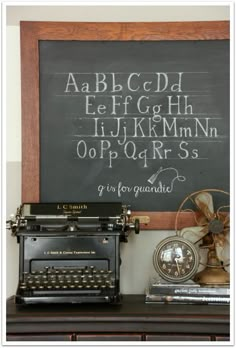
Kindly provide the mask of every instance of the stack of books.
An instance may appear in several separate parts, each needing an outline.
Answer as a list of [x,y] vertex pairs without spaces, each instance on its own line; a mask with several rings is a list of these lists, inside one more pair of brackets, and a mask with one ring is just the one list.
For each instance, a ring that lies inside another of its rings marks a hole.
[[153,283],[147,288],[146,293],[145,303],[169,303],[192,304],[219,304],[230,305],[230,290],[229,285],[224,286],[201,286],[198,284],[192,283],[174,284],[157,282],[159,283]]

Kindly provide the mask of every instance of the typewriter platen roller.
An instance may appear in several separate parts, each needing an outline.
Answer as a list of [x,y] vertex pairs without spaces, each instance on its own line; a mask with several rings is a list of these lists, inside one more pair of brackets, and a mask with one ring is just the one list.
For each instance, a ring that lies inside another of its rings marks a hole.
[[19,257],[19,282],[16,295],[16,303],[97,303],[101,302],[120,303],[120,242],[127,242],[129,233],[133,230],[139,234],[139,221],[130,224],[130,208],[119,203],[33,203],[22,205],[17,211],[16,216],[9,221],[9,227],[17,238],[20,250]]

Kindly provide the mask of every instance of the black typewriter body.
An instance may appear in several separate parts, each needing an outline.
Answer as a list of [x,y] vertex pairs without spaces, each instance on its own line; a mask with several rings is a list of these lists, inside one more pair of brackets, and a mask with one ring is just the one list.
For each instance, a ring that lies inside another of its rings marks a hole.
[[103,204],[80,204],[45,204],[23,204],[19,209],[15,221],[11,223],[11,229],[16,236],[19,244],[19,281],[15,298],[17,304],[51,303],[119,303],[121,298],[120,291],[120,242],[127,242],[128,234],[133,228],[137,234],[139,230],[138,220],[134,224],[129,222],[130,210],[120,204],[115,203]]

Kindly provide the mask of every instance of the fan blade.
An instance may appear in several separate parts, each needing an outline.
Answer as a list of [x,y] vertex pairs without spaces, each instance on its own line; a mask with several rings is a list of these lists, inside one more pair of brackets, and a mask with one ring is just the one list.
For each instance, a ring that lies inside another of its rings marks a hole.
[[195,196],[194,200],[197,206],[204,215],[210,221],[215,218],[214,209],[212,196],[209,192],[203,191]]
[[195,243],[204,237],[208,232],[208,226],[194,226],[190,227],[186,227],[177,232],[178,235],[192,242],[193,243]]
[[224,225],[225,226],[229,227],[230,221],[230,215],[229,210],[230,206],[228,205],[223,205],[225,206],[220,206],[217,210],[216,215],[217,217]]
[[209,222],[208,220],[203,213],[199,213],[196,217],[196,222],[198,226],[204,226],[208,224]]
[[229,229],[230,223],[230,216],[228,213],[228,215],[225,219],[224,223],[225,227],[228,227]]
[[223,265],[228,265],[230,260],[230,253],[229,230],[227,233],[225,230],[225,232],[221,234],[218,236],[214,236],[215,245],[217,257],[219,258],[219,260],[223,262]]

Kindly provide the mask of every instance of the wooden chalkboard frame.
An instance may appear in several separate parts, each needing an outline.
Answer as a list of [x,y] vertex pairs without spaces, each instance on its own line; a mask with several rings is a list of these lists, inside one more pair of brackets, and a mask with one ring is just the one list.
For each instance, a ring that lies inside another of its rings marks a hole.
[[[172,40],[216,40],[229,39],[229,21],[191,22],[149,22],[145,23],[139,22],[106,23],[86,22],[28,22],[24,21],[20,23],[21,43],[21,76],[22,120],[22,202],[40,202],[40,133],[39,124],[40,118],[39,95],[39,40],[100,40],[107,41],[114,40],[118,41],[139,40],[149,41]],[[133,212],[133,216],[146,216],[150,218],[149,224],[141,224],[141,229],[174,229],[175,223],[176,212],[155,212],[145,211],[139,212]],[[183,213],[179,222],[179,227],[195,224],[191,213]]]

